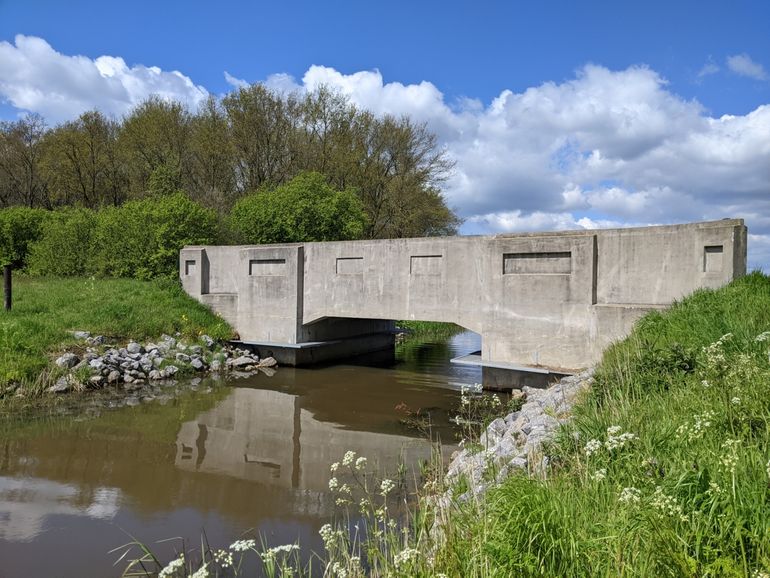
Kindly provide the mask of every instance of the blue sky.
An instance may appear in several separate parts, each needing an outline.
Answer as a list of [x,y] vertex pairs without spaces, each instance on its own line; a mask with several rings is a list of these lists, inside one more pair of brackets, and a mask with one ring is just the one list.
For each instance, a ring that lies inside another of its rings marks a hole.
[[265,81],[277,89],[309,90],[321,83],[338,87],[355,102],[378,113],[406,113],[429,124],[458,165],[445,190],[448,201],[466,220],[463,231],[469,233],[660,223],[738,216],[750,224],[750,264],[770,270],[770,3],[761,1],[529,2],[204,2],[57,2],[0,0],[0,118],[11,119],[26,111],[40,112],[54,124],[95,106],[118,116],[153,91],[196,105],[207,93],[222,94],[242,82]]

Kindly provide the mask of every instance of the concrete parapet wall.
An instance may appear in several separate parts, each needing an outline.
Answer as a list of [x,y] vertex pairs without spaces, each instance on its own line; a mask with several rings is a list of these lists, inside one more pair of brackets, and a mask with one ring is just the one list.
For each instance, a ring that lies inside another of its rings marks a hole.
[[482,335],[482,360],[574,370],[595,363],[608,343],[627,335],[636,319],[649,310],[665,306],[701,287],[716,288],[746,273],[746,229],[740,219],[644,228],[469,237],[452,237],[224,247],[185,247],[180,254],[180,276],[187,292],[213,308],[234,326],[244,341],[296,344],[343,339],[387,331],[394,319],[454,322]]

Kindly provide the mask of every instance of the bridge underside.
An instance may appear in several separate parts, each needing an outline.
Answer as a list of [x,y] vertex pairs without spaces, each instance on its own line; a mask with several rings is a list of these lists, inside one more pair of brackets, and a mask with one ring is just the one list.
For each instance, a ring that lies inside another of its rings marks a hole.
[[473,237],[452,237],[253,246],[188,246],[180,252],[180,277],[187,292],[216,311],[235,327],[242,340],[266,351],[288,351],[283,363],[308,364],[393,347],[393,319],[453,322],[481,334],[482,346],[479,362],[491,367],[509,365],[541,371],[570,372],[596,363],[607,344],[628,334],[634,322],[647,311],[663,308],[700,287],[717,288],[746,272],[746,230],[741,219],[644,228]]

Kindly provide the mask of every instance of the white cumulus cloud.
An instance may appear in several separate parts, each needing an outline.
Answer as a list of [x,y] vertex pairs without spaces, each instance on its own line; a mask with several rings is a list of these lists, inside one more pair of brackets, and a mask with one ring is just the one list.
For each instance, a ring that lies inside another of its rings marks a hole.
[[129,66],[121,57],[103,56],[93,59],[83,56],[69,56],[56,51],[43,39],[31,36],[17,35],[14,43],[0,42],[0,97],[19,109],[39,113],[52,123],[70,119],[87,110],[97,108],[108,114],[122,115],[150,95],[156,94],[163,98],[176,99],[194,108],[209,95],[206,89],[193,83],[190,78],[177,71],[164,71],[159,68],[140,65]]

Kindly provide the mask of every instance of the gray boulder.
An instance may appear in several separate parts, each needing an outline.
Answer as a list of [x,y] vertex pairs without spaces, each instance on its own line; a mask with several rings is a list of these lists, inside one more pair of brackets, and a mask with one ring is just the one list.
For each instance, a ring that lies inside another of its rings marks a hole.
[[161,372],[164,378],[166,378],[174,376],[179,370],[179,368],[173,365],[167,365]]
[[132,341],[126,346],[126,350],[131,354],[139,354],[143,352],[143,348],[139,343]]
[[57,380],[53,386],[49,387],[48,391],[51,393],[65,393],[70,391],[73,389],[73,385],[71,381],[68,376],[63,376]]
[[258,363],[258,360],[250,356],[242,355],[241,356],[227,361],[228,365],[233,368],[243,368]]
[[258,365],[261,368],[271,368],[277,366],[277,361],[272,357],[268,357],[261,360]]
[[79,358],[75,353],[67,352],[55,360],[55,364],[59,367],[68,369],[73,367],[79,362]]

